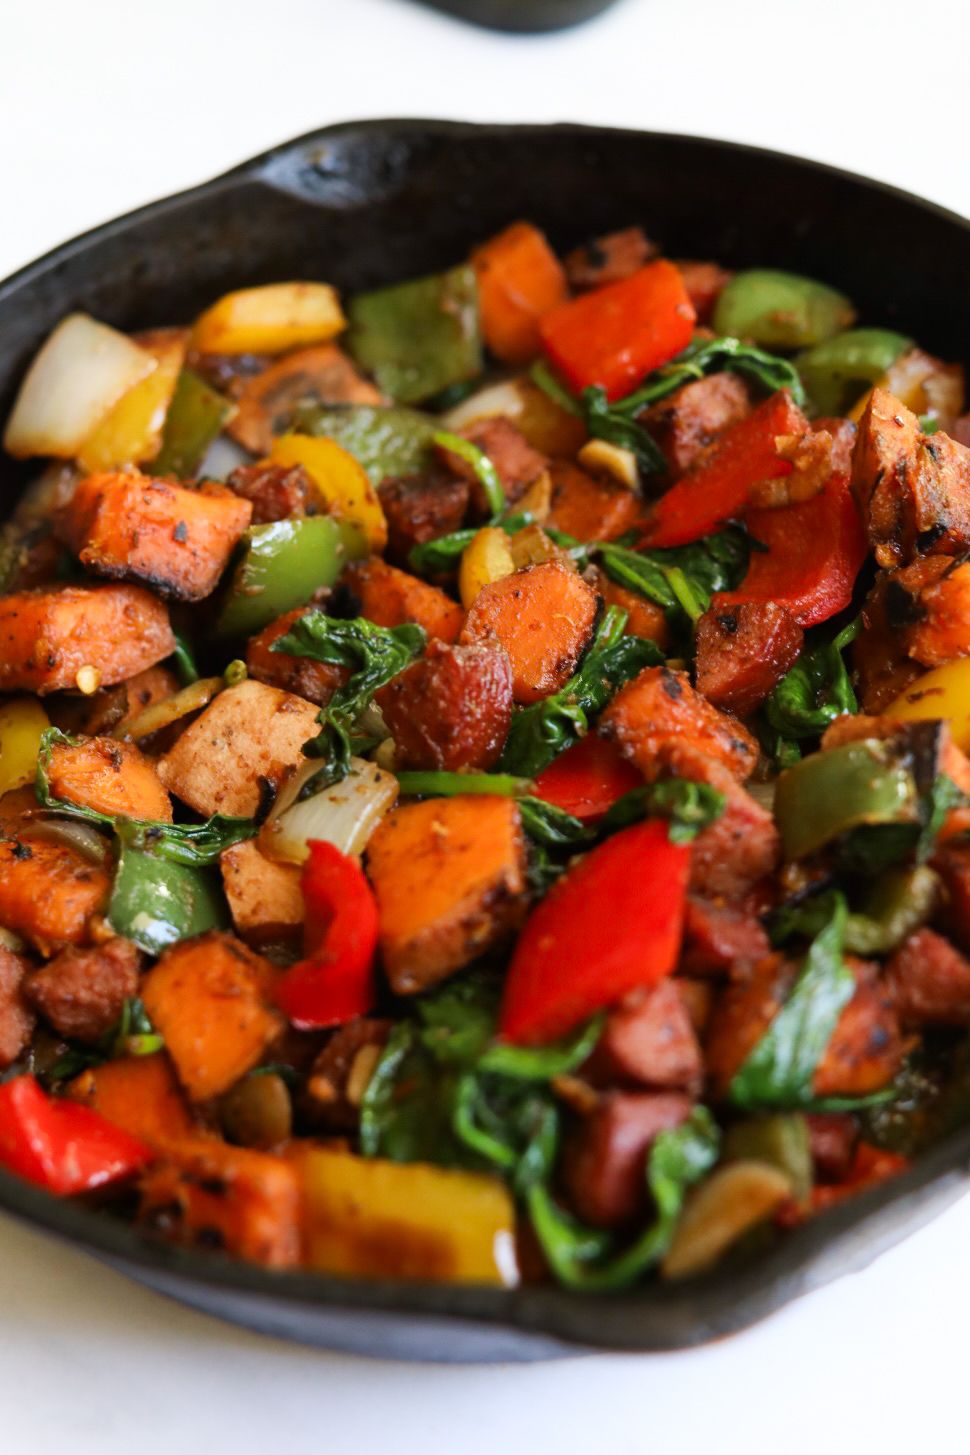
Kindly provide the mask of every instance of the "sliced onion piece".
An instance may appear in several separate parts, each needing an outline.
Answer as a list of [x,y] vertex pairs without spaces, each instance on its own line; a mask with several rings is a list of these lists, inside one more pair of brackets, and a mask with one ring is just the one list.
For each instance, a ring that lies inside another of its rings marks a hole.
[[154,356],[120,332],[78,312],[64,319],[49,337],[34,360],[21,387],[4,435],[4,448],[13,456],[49,455],[67,458],[73,457],[118,400],[157,367]]
[[91,824],[80,821],[51,818],[34,820],[30,824],[30,837],[69,847],[77,852],[90,864],[101,867],[107,863],[111,850],[110,842],[105,835]]
[[309,856],[308,844],[312,840],[328,841],[348,856],[361,854],[381,819],[393,806],[399,793],[397,779],[371,762],[358,758],[351,758],[352,772],[347,778],[309,797],[299,797],[321,770],[319,762],[308,762],[284,785],[273,811],[259,835],[258,848],[270,859],[301,865]]
[[526,405],[526,399],[519,380],[509,379],[487,386],[471,395],[442,416],[441,421],[444,428],[450,431],[457,430],[477,421],[503,416],[513,420],[522,414]]
[[201,678],[173,695],[153,704],[132,720],[120,723],[111,736],[119,738],[137,740],[148,736],[188,715],[205,707],[226,684],[224,677]]
[[221,482],[237,467],[251,462],[253,456],[235,441],[224,434],[220,434],[215,439],[207,451],[199,467],[198,477]]

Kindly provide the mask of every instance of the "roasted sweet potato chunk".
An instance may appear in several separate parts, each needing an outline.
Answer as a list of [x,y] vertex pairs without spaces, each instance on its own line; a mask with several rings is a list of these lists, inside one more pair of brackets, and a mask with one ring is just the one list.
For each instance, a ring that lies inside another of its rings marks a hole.
[[191,1137],[196,1128],[166,1052],[161,1051],[145,1056],[123,1057],[84,1071],[64,1088],[68,1097],[90,1107],[119,1127],[152,1146],[160,1147]]
[[549,467],[552,489],[550,513],[544,523],[581,541],[612,540],[639,524],[642,513],[642,503],[635,494],[624,486],[608,480],[596,479],[569,462],[557,460]]
[[164,785],[197,812],[206,816],[216,813],[252,817],[273,798],[288,768],[303,762],[302,745],[318,731],[316,704],[256,681],[247,680],[220,693],[180,737],[171,751],[158,761],[158,775]]
[[574,673],[591,639],[597,611],[597,594],[581,577],[555,560],[524,569],[486,585],[478,594],[468,614],[460,639],[462,645],[477,644],[501,647],[507,653],[512,669],[512,689],[515,702],[525,706],[559,690]]
[[663,745],[676,739],[684,746],[719,762],[741,781],[749,776],[757,760],[757,746],[751,734],[737,721],[710,704],[692,688],[686,674],[666,667],[647,667],[619,691],[602,715],[599,726],[600,735],[614,740],[648,780],[654,780],[663,770],[658,756]]
[[80,482],[70,504],[63,509],[56,523],[57,533],[88,569],[100,575],[141,582],[161,595],[184,601],[198,601],[211,594],[228,562],[230,552],[249,524],[253,506],[236,494],[217,485],[194,489],[134,472],[91,475]]
[[26,995],[54,1029],[69,1038],[94,1043],[118,1020],[126,1000],[137,993],[141,956],[137,947],[129,940],[118,937],[88,948],[67,948],[31,976],[26,986]]
[[347,681],[350,674],[346,668],[272,650],[273,644],[288,633],[295,622],[312,608],[297,607],[271,623],[247,643],[246,654],[247,670],[251,678],[270,687],[294,694],[310,702],[323,706],[329,702],[335,691]]
[[512,718],[512,671],[504,651],[476,645],[454,647],[432,641],[425,654],[375,695],[396,747],[396,764],[402,768],[450,770],[472,768],[485,771],[494,766],[502,751]]
[[954,555],[970,546],[970,451],[941,432],[923,435],[918,417],[886,390],[875,388],[861,421],[853,459],[852,488],[868,527],[869,538],[879,564],[887,568],[911,562],[918,553]]
[[[667,650],[671,637],[669,624],[664,610],[643,596],[614,582],[603,571],[595,571],[595,587],[607,607],[613,605],[620,607],[629,614],[624,628],[625,634],[643,637],[655,641],[662,650]],[[586,579],[591,579],[589,572]]]
[[13,1063],[28,1043],[35,1024],[35,1015],[24,994],[24,986],[31,967],[29,961],[0,945],[0,1068],[5,1068]]
[[215,1139],[199,1139],[170,1148],[166,1156],[154,1163],[142,1177],[139,1224],[164,1236],[166,1240],[188,1246],[220,1250],[267,1267],[287,1269],[301,1262],[301,1198],[297,1167],[282,1158],[245,1148],[232,1147]]
[[525,850],[518,807],[511,799],[468,795],[447,799],[429,800],[396,808],[382,821],[368,845],[368,871],[377,899],[380,918],[380,947],[389,980],[396,992],[404,994],[423,990],[475,958],[521,922],[526,910]]
[[907,656],[924,667],[934,667],[970,654],[970,562],[941,556],[934,556],[915,561],[909,566],[890,572],[885,584],[885,611],[890,630]]
[[802,650],[803,632],[783,605],[769,601],[719,607],[715,602],[696,625],[696,689],[717,707],[742,715],[753,712],[794,664]]
[[93,668],[103,686],[118,683],[156,664],[174,651],[175,641],[165,606],[143,588],[125,585],[65,586],[0,596],[0,691],[26,690],[43,694],[76,687],[78,673],[84,666]]
[[122,815],[136,819],[172,822],[171,802],[156,773],[154,763],[132,744],[105,737],[93,737],[73,744],[57,743],[51,747],[48,771],[49,790],[55,796],[111,816]]
[[111,877],[105,868],[91,864],[75,849],[65,844],[52,842],[32,835],[29,822],[13,836],[0,838],[0,925],[22,935],[45,955],[62,946],[82,944],[87,940],[91,918],[105,907],[111,885]]
[[142,980],[142,999],[151,1021],[163,1037],[183,1087],[193,1101],[203,1101],[222,1092],[258,1063],[269,1045],[283,1032],[284,1020],[269,1001],[278,973],[273,966],[231,935],[213,931],[170,947]]
[[342,580],[359,606],[360,615],[380,626],[391,628],[410,623],[420,625],[431,637],[451,644],[456,641],[464,620],[464,610],[443,591],[406,572],[387,564],[379,557],[373,556],[365,560],[352,563],[343,574]]

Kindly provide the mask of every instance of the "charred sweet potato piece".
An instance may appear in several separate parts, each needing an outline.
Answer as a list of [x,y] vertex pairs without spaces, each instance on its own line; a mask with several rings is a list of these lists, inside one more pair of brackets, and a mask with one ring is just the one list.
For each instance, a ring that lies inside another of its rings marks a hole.
[[90,919],[105,907],[112,880],[106,869],[91,864],[75,849],[65,844],[51,842],[32,835],[29,822],[13,837],[0,838],[0,925],[22,935],[44,954],[62,946],[82,944],[87,940]]
[[638,271],[648,262],[659,254],[659,247],[648,238],[640,227],[633,226],[594,239],[570,252],[563,261],[570,287],[575,291],[599,288],[627,277]]
[[300,886],[300,870],[296,866],[276,862],[263,855],[251,839],[226,848],[220,856],[223,885],[237,933],[244,937],[255,936],[263,937],[268,931],[296,929],[304,922],[304,904]]
[[710,447],[724,431],[751,413],[750,394],[742,379],[731,373],[718,373],[686,384],[665,399],[649,407],[640,418],[657,442],[667,459],[673,479],[685,474],[703,460]]
[[237,412],[228,426],[229,433],[248,450],[257,455],[268,454],[275,435],[292,426],[293,410],[301,404],[382,404],[382,396],[375,386],[361,377],[345,354],[334,344],[301,349],[285,356],[244,381],[236,392]]
[[271,1269],[295,1267],[301,1262],[301,1196],[298,1170],[294,1164],[278,1156],[226,1144],[214,1139],[198,1138],[172,1147],[142,1175],[138,1223],[183,1246],[221,1250]]
[[628,617],[624,629],[625,634],[639,636],[655,641],[663,651],[670,645],[670,628],[664,610],[638,593],[617,584],[602,571],[592,568],[596,578],[587,573],[587,579],[595,580],[595,588],[607,606],[615,605],[628,612]]
[[152,1146],[161,1147],[190,1137],[197,1129],[175,1076],[170,1059],[164,1050],[149,1055],[123,1057],[84,1071],[65,1086],[65,1096],[89,1107],[119,1127]]
[[762,959],[770,953],[770,944],[764,928],[756,918],[733,905],[693,894],[688,896],[685,924],[682,966],[687,975],[717,975],[727,972],[736,961],[752,961]]
[[802,648],[804,634],[785,607],[775,602],[748,602],[735,606],[717,606],[716,601],[697,623],[695,674],[697,690],[715,706],[743,716],[754,711],[797,660]]
[[373,556],[365,560],[352,563],[343,574],[342,581],[359,604],[360,615],[380,626],[389,628],[410,623],[417,623],[434,639],[452,643],[457,639],[464,620],[464,610],[442,590],[386,563],[379,557]]
[[125,585],[67,586],[0,596],[0,691],[26,690],[43,694],[76,687],[79,669],[90,665],[99,675],[102,686],[118,683],[166,658],[176,649],[166,607],[143,588]]
[[552,486],[550,511],[544,523],[581,541],[612,540],[639,524],[642,513],[642,503],[632,491],[613,481],[594,478],[570,462],[557,460],[551,464],[549,472]]
[[235,494],[250,502],[252,509],[251,524],[256,525],[317,513],[319,495],[306,469],[301,465],[288,466],[259,462],[236,467],[226,478],[225,486]]
[[53,1028],[68,1038],[94,1043],[119,1019],[125,1000],[137,994],[141,958],[139,949],[130,941],[117,936],[91,948],[67,948],[29,978],[25,989],[28,998]]
[[675,1093],[612,1092],[604,1096],[567,1139],[563,1150],[562,1171],[564,1184],[572,1206],[583,1220],[601,1228],[619,1226],[645,1212],[648,1203],[644,1161],[658,1133],[676,1128],[691,1113],[691,1097]]
[[432,641],[425,654],[379,691],[375,697],[395,744],[397,766],[407,769],[455,770],[467,767],[486,771],[497,763],[510,728],[513,708],[511,667],[505,652],[485,646],[452,646]]
[[272,645],[289,632],[295,622],[312,608],[299,607],[276,619],[248,642],[246,650],[246,665],[250,677],[270,687],[293,694],[321,706],[326,705],[334,694],[349,678],[350,673],[346,668],[272,650]]
[[5,947],[0,945],[0,1068],[5,1068],[13,1063],[29,1042],[35,1023],[35,1016],[24,994],[24,986],[31,967],[30,962]]
[[[533,448],[509,419],[499,416],[478,421],[461,430],[460,434],[485,454],[494,466],[502,483],[507,503],[512,504],[519,500],[528,488],[548,467],[549,460]],[[440,445],[439,454],[449,473],[469,481],[473,509],[481,516],[491,513],[485,493],[472,466],[460,456]]]
[[767,1030],[784,1004],[797,977],[798,965],[779,954],[772,954],[753,962],[740,961],[733,967],[729,983],[715,1004],[705,1039],[705,1063],[714,1094],[719,1099],[726,1094],[732,1080]]
[[876,387],[861,420],[853,459],[852,488],[868,527],[869,538],[879,564],[886,568],[908,563],[919,553],[954,555],[970,546],[970,451],[941,432],[923,435],[917,416],[886,390]]
[[888,989],[880,978],[878,965],[849,958],[846,962],[851,968],[856,981],[856,992],[842,1011],[826,1050],[817,1067],[813,1082],[813,1093],[819,1098],[841,1096],[864,1096],[882,1089],[890,1082],[901,1066],[906,1049],[899,1027],[899,1020]]
[[560,689],[573,674],[592,637],[597,610],[597,593],[578,575],[555,560],[523,569],[484,586],[473,602],[459,640],[463,645],[478,644],[501,647],[507,654],[512,668],[512,691],[516,704],[531,704]]
[[933,930],[924,927],[911,934],[892,956],[886,970],[886,987],[904,1026],[919,1028],[926,1025],[967,1025],[970,1021],[970,961],[947,940]]
[[471,496],[471,488],[467,480],[449,474],[440,469],[386,479],[378,487],[378,496],[388,527],[388,557],[405,565],[412,548],[459,529],[463,524]]
[[201,1102],[222,1092],[258,1063],[269,1045],[281,1034],[285,1023],[270,1001],[278,971],[273,966],[228,933],[212,932],[171,946],[142,980],[142,998],[149,1017],[164,1040],[182,1085],[192,1101]]
[[380,919],[380,946],[387,975],[395,992],[404,994],[423,990],[475,958],[523,921],[526,908],[525,852],[519,809],[511,799],[469,795],[405,805],[390,812],[375,832],[368,845],[368,871],[378,903]]
[[885,605],[888,624],[906,654],[923,667],[934,667],[970,654],[970,562],[933,555],[890,573],[885,585]]
[[88,569],[97,574],[140,582],[162,595],[185,601],[201,600],[213,591],[237,542],[251,521],[251,503],[217,485],[196,490],[131,471],[92,475],[80,481],[70,504],[61,511],[55,526],[60,537]]
[[[898,621],[891,625],[889,610],[889,587],[893,573],[881,572],[864,605],[862,615],[862,630],[851,647],[852,663],[856,676],[860,703],[866,714],[878,714],[907,689],[921,674],[922,670],[906,653],[903,636]],[[908,614],[910,603],[908,596],[903,604]]]
[[647,667],[620,690],[600,717],[599,734],[616,742],[649,781],[653,781],[663,769],[657,758],[662,746],[674,740],[722,764],[738,779],[742,781],[749,776],[757,760],[757,746],[751,734],[738,722],[709,703],[692,688],[686,673],[663,667]]
[[704,1080],[701,1052],[681,985],[677,980],[667,977],[648,990],[636,992],[608,1013],[602,1034],[592,1055],[583,1068],[583,1076],[596,1084],[611,1086],[640,1085],[657,1089],[684,1090],[696,1096]]
[[156,773],[154,763],[134,745],[105,737],[93,737],[73,744],[57,743],[51,747],[48,770],[50,792],[55,796],[111,816],[122,815],[136,819],[172,822],[171,802]]
[[273,798],[288,768],[303,762],[302,745],[318,732],[316,705],[290,693],[248,679],[220,693],[180,737],[171,751],[158,761],[158,776],[164,785],[198,813],[207,816],[215,813],[252,817]]

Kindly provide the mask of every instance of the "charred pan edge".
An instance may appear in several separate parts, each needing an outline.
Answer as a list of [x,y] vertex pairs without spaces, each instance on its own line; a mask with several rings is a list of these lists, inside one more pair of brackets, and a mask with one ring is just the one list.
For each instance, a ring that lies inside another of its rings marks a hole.
[[[571,126],[490,126],[410,120],[346,123],[289,142],[213,181],[128,214],[60,247],[0,284],[0,414],[6,413],[27,362],[53,324],[69,310],[84,306],[123,326],[187,316],[220,276],[224,287],[276,278],[293,257],[293,219],[315,223],[304,253],[358,243],[344,287],[402,276],[406,253],[390,247],[381,220],[396,209],[428,251],[427,269],[517,215],[530,215],[565,243],[639,217],[663,214],[665,239],[687,256],[690,239],[728,262],[750,260],[753,238],[764,263],[796,265],[849,287],[874,318],[930,321],[929,291],[945,293],[952,305],[919,335],[926,346],[960,359],[970,332],[970,300],[963,304],[970,222],[903,192],[818,164],[748,147],[688,137]],[[150,1241],[105,1214],[62,1202],[0,1172],[0,1210],[66,1240],[162,1293],[245,1326],[310,1344],[376,1356],[460,1362],[539,1358],[595,1350],[655,1351],[690,1347],[750,1325],[799,1295],[868,1263],[965,1193],[970,1159],[970,1126],[944,1140],[904,1176],[836,1207],[750,1263],[681,1284],[648,1286],[622,1297],[585,1297],[552,1287],[504,1291],[464,1286],[352,1281],[303,1272],[279,1273]],[[26,476],[21,466],[0,466],[0,511]],[[875,257],[857,242],[874,231],[894,244]],[[733,205],[716,208],[718,188]]]

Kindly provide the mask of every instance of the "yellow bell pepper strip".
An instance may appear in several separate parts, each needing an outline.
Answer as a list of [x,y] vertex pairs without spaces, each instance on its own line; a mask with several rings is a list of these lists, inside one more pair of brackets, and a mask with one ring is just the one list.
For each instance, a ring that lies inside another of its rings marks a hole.
[[949,723],[952,740],[964,752],[970,751],[970,658],[963,658],[927,672],[885,709],[885,715],[902,721],[943,720]]
[[302,464],[315,484],[327,510],[356,526],[363,532],[373,552],[380,554],[387,544],[387,524],[376,490],[362,467],[352,455],[333,440],[294,433],[281,436],[274,441],[269,462],[287,468]]
[[280,354],[306,346],[328,342],[343,330],[345,322],[335,290],[328,285],[308,282],[289,282],[245,289],[227,294],[199,317],[193,329],[192,346],[201,353],[238,354]]
[[0,796],[33,781],[36,773],[38,758],[44,733],[50,726],[48,717],[37,699],[31,696],[7,701],[0,706]]
[[463,606],[469,609],[484,586],[504,577],[514,574],[516,568],[509,544],[509,538],[504,529],[498,526],[486,526],[477,531],[462,553],[458,578],[459,592]]
[[169,329],[142,337],[139,342],[156,360],[156,368],[123,395],[85,441],[79,453],[78,462],[86,473],[92,474],[139,464],[156,456],[161,448],[163,428],[184,361],[188,336],[187,330]]

